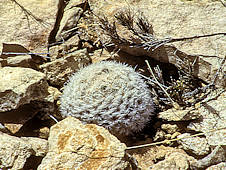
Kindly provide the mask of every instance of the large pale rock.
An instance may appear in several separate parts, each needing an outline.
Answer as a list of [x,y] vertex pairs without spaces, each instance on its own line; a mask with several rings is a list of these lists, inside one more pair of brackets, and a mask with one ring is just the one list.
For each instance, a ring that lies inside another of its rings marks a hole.
[[76,71],[86,65],[90,63],[91,61],[90,57],[89,57],[86,49],[81,49],[83,50],[79,50],[66,55],[65,57],[57,59],[51,62],[41,65],[40,67],[46,75],[48,80],[50,81],[51,85],[60,86],[60,87],[68,80],[69,76],[73,74]]
[[5,134],[0,132],[0,169],[15,169],[15,170],[19,169],[23,169],[24,166],[27,159],[28,158],[32,155],[33,149],[32,151],[32,146],[23,140],[19,138]]
[[226,113],[225,115],[226,107],[226,103],[225,105],[226,97],[226,92],[222,93],[221,90],[217,90],[219,91],[212,92],[205,101],[204,100],[198,109],[198,111],[203,119],[201,119],[195,122],[191,122],[188,127],[188,129],[193,130],[199,132],[204,132],[207,140],[208,144],[212,146],[222,145],[226,146],[226,136],[225,138],[226,131],[225,127],[226,123]]
[[177,142],[182,145],[180,146],[185,150],[199,156],[207,155],[209,153],[210,149],[209,144],[208,144],[206,139],[205,138],[195,137],[190,137],[192,136],[188,133],[186,133],[179,135],[178,138],[182,138]]
[[31,129],[26,130],[23,127],[23,125],[33,118],[38,112],[42,112],[42,114],[47,113],[46,115],[51,114],[56,112],[57,108],[55,104],[56,101],[61,94],[61,92],[56,88],[50,86],[49,85],[46,93],[47,95],[42,98],[41,101],[32,101],[28,104],[23,105],[15,109],[9,111],[3,112],[0,116],[0,123],[2,123],[5,128],[1,130],[3,131],[8,130],[9,131],[13,134],[17,134],[22,132],[20,130],[25,130],[27,132],[30,131],[30,133],[33,133]]
[[4,67],[8,66],[13,67],[20,67],[31,68],[37,70],[38,66],[39,65],[45,61],[45,60],[42,56],[34,55],[27,55],[31,52],[20,44],[10,43],[3,43],[2,46],[2,50],[0,50],[1,55],[0,53],[1,66]]
[[42,73],[28,68],[10,67],[5,67],[1,69],[0,70],[0,79],[1,77],[0,84],[0,112],[11,111],[9,110],[15,109],[22,105],[29,103],[30,101],[43,99],[48,93],[47,89],[48,85],[46,80],[45,78],[45,74]]
[[3,42],[15,42],[20,44],[24,46],[30,50],[36,49],[35,51],[39,52],[43,52],[43,48],[46,44],[49,33],[54,25],[56,16],[57,8],[57,2],[54,0],[39,1],[35,0],[28,0],[30,1],[22,0],[17,0],[17,2],[25,9],[23,10],[16,4],[11,0],[4,0],[0,2],[0,21],[1,25],[0,30],[0,45]]
[[[139,11],[145,15],[153,26],[155,38],[162,39],[170,37],[175,38],[190,37],[198,35],[221,33],[226,33],[226,22],[222,22],[226,16],[226,9],[220,1],[191,1],[171,0],[167,1],[163,0],[155,0],[151,1],[147,0],[137,1],[130,0],[126,1],[108,0],[110,1],[99,0],[89,1],[91,8],[95,14],[104,15],[111,21],[115,20],[114,15],[119,11],[128,8],[133,11]],[[176,48],[170,49],[158,48],[154,53],[150,51],[148,52],[141,48],[132,48],[125,44],[123,46],[116,43],[121,50],[136,56],[147,55],[158,60],[175,64],[180,60],[185,62],[188,61],[194,65],[193,71],[196,76],[208,82],[212,81],[215,74],[219,68],[222,60],[226,54],[226,38],[223,34],[216,36],[210,36],[203,38],[198,38],[187,41],[183,41],[172,43]],[[127,31],[116,22],[117,31],[119,35],[129,42],[134,42],[139,43],[141,40],[137,37],[133,35],[127,29]],[[217,83],[222,86],[226,85],[226,80],[224,80],[223,76],[226,72],[225,66],[223,69],[223,73],[219,75],[220,79]],[[103,34],[100,34],[99,36],[105,43]]]
[[[33,164],[33,169],[34,167],[34,162],[35,162],[46,155],[48,149],[47,140],[42,139],[33,137],[24,137],[20,138],[13,136],[8,135],[1,132],[0,133],[0,169],[16,169],[14,170],[26,168],[25,168],[27,164]],[[32,157],[33,155],[32,160],[28,160]]]
[[[56,41],[62,41],[66,39],[66,40],[75,34],[76,30],[73,28],[76,28],[79,20],[80,19],[82,14],[83,14],[83,9],[77,6],[79,4],[78,1],[79,0],[70,0],[68,4],[66,6],[62,12],[63,14],[63,16],[59,26],[59,29],[56,35]],[[82,3],[81,1],[80,3]]]
[[[198,1],[192,1],[170,0],[169,1],[159,0],[150,1],[148,0],[144,0],[139,2],[135,8],[141,10],[146,15],[153,25],[153,28],[157,37],[162,38],[169,36],[172,37],[186,37],[198,35],[226,32],[226,23],[223,21],[226,16],[226,9],[220,1],[212,1],[208,0]],[[193,54],[208,56],[217,56],[224,57],[226,49],[226,42],[225,36],[221,35],[220,36],[203,38],[193,40],[183,43],[179,42],[174,44],[180,50],[190,55],[195,55]],[[164,12],[161,11],[164,10]]]
[[125,144],[119,142],[116,137],[112,136],[107,130],[102,127],[92,124],[83,125],[80,121],[72,117],[68,117],[50,128],[50,135],[48,140],[49,146],[49,151],[42,161],[38,168],[39,170],[46,169],[124,169],[130,167],[130,163],[126,159],[126,155],[125,151],[126,147]]
[[160,170],[171,169],[181,169],[185,170],[194,169],[204,169],[214,164],[217,164],[225,161],[225,157],[223,154],[223,148],[219,147],[216,147],[209,155],[199,160],[197,160],[194,158],[184,153],[178,152],[174,152],[167,154],[164,160],[162,161],[160,161],[152,166],[151,167],[152,169],[157,170],[162,169]]

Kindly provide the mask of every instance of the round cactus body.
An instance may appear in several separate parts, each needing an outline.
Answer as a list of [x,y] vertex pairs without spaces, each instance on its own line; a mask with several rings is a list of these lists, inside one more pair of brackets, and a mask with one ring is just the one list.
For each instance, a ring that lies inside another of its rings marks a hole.
[[93,123],[104,127],[114,134],[125,135],[129,135],[135,132],[142,130],[147,122],[149,121],[154,109],[154,105],[149,91],[144,81],[134,69],[124,64],[108,61],[104,61],[93,64],[81,69],[73,75],[70,78],[68,82],[64,87],[63,93],[60,100],[61,103],[60,108],[61,113],[63,117],[72,116],[80,120],[85,123]]

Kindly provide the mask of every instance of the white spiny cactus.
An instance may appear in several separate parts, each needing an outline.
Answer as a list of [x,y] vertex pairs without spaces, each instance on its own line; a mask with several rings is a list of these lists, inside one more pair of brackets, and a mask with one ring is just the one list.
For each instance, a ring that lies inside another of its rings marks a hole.
[[144,81],[134,69],[124,64],[108,61],[93,64],[81,69],[73,75],[71,77],[68,82],[64,87],[63,93],[60,100],[61,101],[60,110],[63,117],[72,116],[79,119],[85,123],[93,123],[104,127],[117,136],[117,134],[122,135],[129,135],[135,132],[142,130],[150,118],[154,111],[154,105],[148,88]]

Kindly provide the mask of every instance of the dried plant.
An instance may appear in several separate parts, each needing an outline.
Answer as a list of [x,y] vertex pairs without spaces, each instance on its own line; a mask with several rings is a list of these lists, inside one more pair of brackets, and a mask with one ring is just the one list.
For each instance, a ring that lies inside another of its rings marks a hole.
[[[194,63],[196,60],[192,60],[189,56],[184,58],[177,55],[177,51],[176,50],[174,56],[177,61],[173,63],[178,69],[178,78],[172,78],[168,81],[164,81],[162,75],[162,70],[158,67],[154,68],[154,72],[147,62],[146,62],[148,69],[150,72],[150,77],[142,76],[149,82],[152,93],[156,98],[166,106],[171,106],[175,104],[179,104],[181,106],[190,106],[194,105],[198,102],[202,101],[209,92],[207,94],[208,89],[213,89],[215,82],[210,83],[203,86],[203,81],[197,78],[193,72]],[[184,41],[192,39],[220,35],[225,35],[226,33],[218,33],[198,36],[178,38],[171,38],[157,39],[154,35],[152,24],[148,20],[143,13],[139,12],[135,12],[128,8],[119,11],[114,15],[115,19],[113,23],[110,23],[107,17],[98,17],[100,23],[100,27],[103,31],[105,35],[109,36],[111,40],[109,44],[116,47],[124,46],[128,46],[131,48],[135,48],[142,49],[147,51],[154,51],[160,47],[164,46],[169,43],[180,41]],[[135,42],[130,40],[123,37],[119,34],[116,26],[116,22],[125,28],[132,33],[132,35],[139,40]],[[220,64],[223,65],[225,60]]]

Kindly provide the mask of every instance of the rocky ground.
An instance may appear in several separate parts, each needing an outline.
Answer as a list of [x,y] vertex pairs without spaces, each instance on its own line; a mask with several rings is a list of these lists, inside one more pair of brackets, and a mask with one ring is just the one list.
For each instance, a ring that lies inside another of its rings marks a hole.
[[[0,2],[0,48],[1,52],[0,59],[0,169],[144,169],[226,169],[226,106],[225,101],[226,95],[225,62],[226,52],[226,5],[224,1],[204,0],[200,1],[172,0],[167,1],[161,0],[65,0],[48,0],[44,1],[32,0],[5,0]],[[72,74],[81,68],[103,60],[115,60],[119,62],[123,62],[135,67],[149,85],[156,107],[156,115],[145,128],[142,132],[123,138],[119,140],[104,128],[93,124],[83,124],[77,119],[70,117],[63,119],[59,112],[60,98],[64,84]]]

